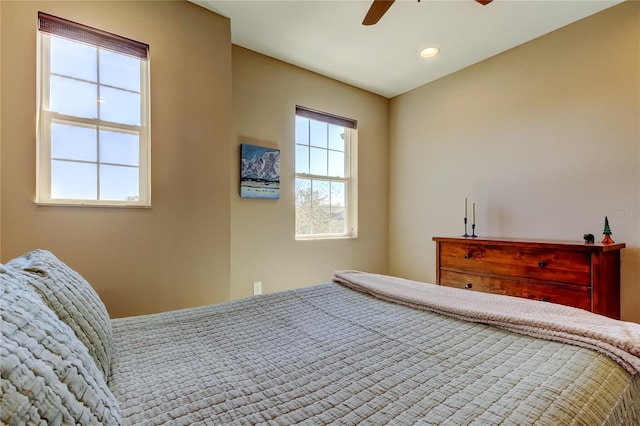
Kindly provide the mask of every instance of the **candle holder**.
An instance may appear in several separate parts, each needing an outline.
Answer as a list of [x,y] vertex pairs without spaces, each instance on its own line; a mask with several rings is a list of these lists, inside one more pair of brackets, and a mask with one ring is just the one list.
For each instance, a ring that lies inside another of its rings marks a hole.
[[474,222],[472,225],[472,233],[471,237],[474,238],[478,237],[477,236],[475,233],[475,228],[476,226]]
[[467,230],[467,217],[464,217],[464,226],[465,230],[464,235],[461,236],[465,237],[469,237],[471,235],[468,235]]

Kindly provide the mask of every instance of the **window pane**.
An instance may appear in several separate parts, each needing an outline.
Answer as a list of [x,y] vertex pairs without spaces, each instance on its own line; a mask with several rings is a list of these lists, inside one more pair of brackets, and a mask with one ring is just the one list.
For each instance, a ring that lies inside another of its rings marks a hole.
[[140,92],[140,76],[141,72],[139,59],[102,49],[100,49],[100,83],[107,85]]
[[328,207],[330,204],[330,184],[328,181],[318,180],[312,180],[312,204],[316,207],[323,205]]
[[327,148],[327,144],[328,134],[327,132],[328,128],[328,124],[326,123],[313,120],[310,120],[310,145],[323,148]]
[[309,147],[304,145],[296,145],[295,158],[295,169],[296,173],[309,173]]
[[97,48],[92,46],[53,36],[50,37],[51,54],[50,65],[52,73],[90,81],[97,82]]
[[340,207],[338,208],[332,208],[331,212],[331,216],[330,231],[332,233],[344,234],[347,232],[346,227],[345,212],[345,208]]
[[345,207],[346,205],[345,191],[346,183],[344,182],[337,182],[333,181],[331,184],[331,203],[332,207]]
[[141,125],[140,95],[135,93],[125,91],[101,86],[100,97],[100,118],[103,120],[124,124],[137,125]]
[[53,122],[51,128],[51,154],[52,158],[73,160],[94,161],[93,162],[97,161],[96,138],[96,131],[95,127],[88,127],[63,124]]
[[310,153],[310,173],[317,175],[327,176],[327,155],[328,151],[325,149],[313,148],[312,146]]
[[338,177],[345,177],[345,154],[341,152],[333,151],[328,151],[329,159],[329,170],[328,175]]
[[97,118],[97,85],[93,83],[89,83],[62,77],[52,75],[50,81],[50,110],[52,111],[75,116],[89,118]]
[[307,179],[296,179],[296,192],[295,196],[296,208],[296,234],[308,234],[312,233],[312,227],[311,225],[312,221],[311,214],[312,210],[311,199],[311,180]]
[[115,163],[124,165],[139,166],[139,138],[138,134],[101,130],[100,133],[100,160],[104,163]]
[[296,116],[295,121],[295,141],[297,144],[308,145],[309,143],[309,120],[303,117]]
[[124,167],[118,166],[102,165],[100,168],[100,200],[129,200],[127,201],[139,200],[139,169],[135,167]]
[[346,210],[345,208],[346,204],[346,182],[335,182],[334,180],[331,184],[331,215],[330,232],[343,234],[346,233],[346,216],[345,218]]
[[345,150],[344,134],[346,130],[344,127],[333,125],[329,125],[329,148],[334,150],[343,151]]
[[97,185],[96,164],[92,164],[53,160],[51,164],[51,197],[55,199],[82,199],[97,200]]
[[330,215],[330,187],[329,182],[323,181],[313,180],[312,185],[312,213],[313,233],[329,233]]

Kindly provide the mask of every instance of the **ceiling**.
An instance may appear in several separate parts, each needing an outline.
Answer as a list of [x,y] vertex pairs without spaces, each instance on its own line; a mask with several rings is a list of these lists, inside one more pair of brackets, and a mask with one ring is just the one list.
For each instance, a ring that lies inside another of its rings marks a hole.
[[[485,7],[473,0],[397,0],[376,25],[364,27],[361,23],[371,4],[371,0],[231,0],[190,0],[195,3],[231,19],[232,43],[389,98],[403,93],[617,4],[623,0],[495,0]],[[419,50],[432,45],[440,47],[440,54],[433,58],[420,58]]]

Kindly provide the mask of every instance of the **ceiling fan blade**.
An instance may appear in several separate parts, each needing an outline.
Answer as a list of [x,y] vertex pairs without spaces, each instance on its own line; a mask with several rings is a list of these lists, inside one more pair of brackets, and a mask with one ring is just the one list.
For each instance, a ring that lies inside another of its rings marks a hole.
[[475,0],[482,5],[486,5],[490,3],[493,0]]
[[394,2],[396,0],[374,0],[362,23],[364,25],[373,25],[377,23],[382,17]]

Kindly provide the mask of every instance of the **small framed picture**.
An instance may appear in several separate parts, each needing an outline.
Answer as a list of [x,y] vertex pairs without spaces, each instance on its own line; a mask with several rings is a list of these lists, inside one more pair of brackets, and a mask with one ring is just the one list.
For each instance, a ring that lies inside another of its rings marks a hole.
[[255,198],[280,199],[280,150],[276,149],[246,144],[241,144],[240,186],[240,196],[246,198]]

